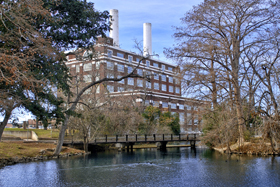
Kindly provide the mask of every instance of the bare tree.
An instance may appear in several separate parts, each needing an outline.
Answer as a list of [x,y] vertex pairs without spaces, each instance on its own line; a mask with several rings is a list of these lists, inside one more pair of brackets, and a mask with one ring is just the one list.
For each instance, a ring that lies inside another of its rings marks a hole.
[[[179,43],[173,48],[165,51],[168,56],[172,58],[179,58],[183,63],[191,61],[201,61],[214,62],[214,67],[216,75],[221,75],[220,79],[212,79],[219,85],[224,87],[221,97],[224,97],[223,93],[228,93],[227,98],[231,100],[236,113],[239,135],[239,140],[242,144],[244,140],[244,132],[245,124],[243,108],[243,98],[242,87],[244,83],[244,76],[249,65],[248,63],[242,63],[242,59],[245,55],[246,50],[265,42],[269,42],[269,38],[263,38],[262,34],[279,22],[279,5],[278,1],[242,0],[222,0],[214,1],[208,0],[194,7],[191,11],[187,12],[185,17],[181,20],[187,27],[178,27],[174,36]],[[214,52],[209,53],[210,45]],[[211,74],[210,70],[208,74]]]
[[261,96],[258,102],[259,104],[259,108],[266,108],[263,113],[264,117],[265,116],[263,133],[270,139],[271,145],[274,152],[278,147],[277,141],[279,140],[280,121],[279,116],[279,105],[277,99],[279,96],[279,88],[280,90],[279,81],[279,71],[280,73],[279,64],[280,57],[279,36],[279,30],[273,30],[272,32],[268,32],[267,36],[264,35],[263,37],[269,37],[271,43],[265,43],[259,46],[254,50],[250,50],[247,55],[249,60],[249,64],[250,64],[254,72],[265,89],[263,90],[259,89]]
[[[76,111],[78,105],[84,105],[83,101],[82,103],[82,98],[86,92],[87,93],[91,89],[96,86],[100,85],[100,84],[112,81],[117,82],[130,77],[137,78],[145,78],[133,72],[138,68],[140,64],[145,58],[143,57],[144,58],[140,59],[137,66],[135,66],[132,72],[120,77],[110,76],[105,77],[103,78],[100,77],[96,79],[96,76],[98,76],[99,69],[96,69],[92,72],[94,76],[87,80],[84,85],[80,88],[77,87],[76,94],[71,97],[69,94],[69,96],[66,103],[67,107],[67,110],[65,118],[60,130],[58,141],[56,149],[54,153],[54,155],[58,155],[60,153],[62,145],[64,140],[65,132],[68,127],[69,119],[72,113]],[[88,53],[93,55],[90,55],[89,59],[85,58],[86,62],[88,60],[92,61],[99,62],[99,56],[92,48]],[[76,77],[76,81],[80,81],[78,77]],[[80,54],[79,50],[77,54]],[[109,73],[109,76],[110,72],[106,72]]]

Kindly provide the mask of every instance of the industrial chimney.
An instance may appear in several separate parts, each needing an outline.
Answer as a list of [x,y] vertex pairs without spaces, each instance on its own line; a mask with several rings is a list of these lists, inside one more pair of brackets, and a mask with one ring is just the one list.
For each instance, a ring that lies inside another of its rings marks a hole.
[[144,23],[143,26],[143,55],[146,57],[150,55],[152,55],[152,36],[151,23]]
[[112,25],[111,26],[110,35],[109,35],[112,39],[113,37],[114,46],[120,47],[119,46],[119,21],[118,10],[116,9],[111,9],[110,12],[111,17],[112,15],[111,21]]

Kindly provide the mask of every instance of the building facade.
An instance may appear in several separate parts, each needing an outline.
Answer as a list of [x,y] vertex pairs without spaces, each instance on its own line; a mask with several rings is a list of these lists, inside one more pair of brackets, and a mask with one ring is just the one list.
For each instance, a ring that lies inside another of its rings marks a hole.
[[201,118],[198,113],[201,109],[199,102],[187,98],[182,96],[181,82],[179,78],[180,69],[176,66],[156,59],[150,55],[152,50],[151,35],[151,23],[144,23],[143,31],[144,35],[143,50],[142,54],[138,54],[120,48],[118,36],[118,19],[117,10],[110,10],[113,19],[112,24],[113,29],[110,34],[111,37],[105,38],[98,38],[93,53],[86,50],[80,50],[78,53],[72,52],[67,53],[67,60],[66,64],[78,86],[80,82],[85,84],[94,81],[99,80],[105,77],[110,78],[119,78],[132,72],[145,78],[128,78],[121,81],[109,81],[104,84],[97,85],[92,89],[88,90],[85,94],[91,95],[96,94],[104,95],[109,93],[111,97],[122,97],[131,98],[131,102],[146,106],[151,105],[158,108],[163,111],[168,111],[179,114],[181,133],[192,132],[201,132]]

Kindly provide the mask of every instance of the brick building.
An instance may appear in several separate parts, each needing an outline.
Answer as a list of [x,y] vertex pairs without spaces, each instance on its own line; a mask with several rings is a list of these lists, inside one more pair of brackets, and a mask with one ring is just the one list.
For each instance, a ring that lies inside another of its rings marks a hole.
[[152,51],[151,36],[151,23],[144,23],[144,33],[143,54],[137,54],[120,48],[118,41],[118,14],[117,10],[111,10],[110,12],[113,18],[112,25],[113,30],[110,33],[110,37],[106,38],[99,37],[94,48],[95,52],[94,53],[83,50],[79,50],[77,58],[77,53],[68,51],[66,64],[70,70],[71,75],[74,77],[73,81],[79,81],[86,84],[94,80],[98,80],[105,77],[112,78],[118,78],[131,72],[136,73],[141,76],[147,77],[149,81],[147,79],[139,78],[128,78],[118,82],[107,82],[104,84],[96,86],[92,89],[87,91],[87,95],[98,94],[111,94],[109,95],[116,98],[121,97],[125,97],[131,99],[131,102],[135,102],[140,105],[159,107],[162,110],[169,111],[173,113],[178,113],[180,121],[182,133],[193,131],[197,132],[201,131],[200,123],[202,123],[198,114],[200,109],[198,102],[182,96],[181,91],[181,83],[178,77],[180,69],[174,65],[155,59],[150,55]]

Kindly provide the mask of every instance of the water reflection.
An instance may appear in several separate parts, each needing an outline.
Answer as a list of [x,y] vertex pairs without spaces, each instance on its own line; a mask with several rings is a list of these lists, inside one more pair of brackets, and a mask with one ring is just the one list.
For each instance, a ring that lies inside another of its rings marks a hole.
[[148,149],[134,150],[134,152],[119,152],[109,151],[97,153],[83,157],[47,161],[14,165],[0,169],[0,186],[11,186],[15,187],[20,186],[277,186],[280,181],[280,174],[279,157],[264,157],[233,155],[225,155],[205,149],[175,148],[169,149],[162,151],[154,149]]

